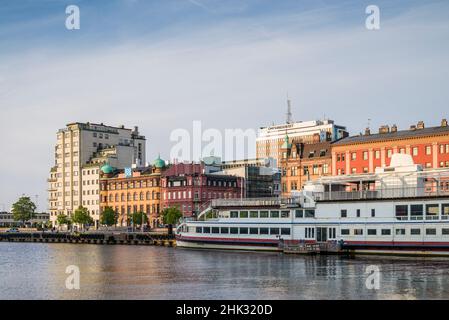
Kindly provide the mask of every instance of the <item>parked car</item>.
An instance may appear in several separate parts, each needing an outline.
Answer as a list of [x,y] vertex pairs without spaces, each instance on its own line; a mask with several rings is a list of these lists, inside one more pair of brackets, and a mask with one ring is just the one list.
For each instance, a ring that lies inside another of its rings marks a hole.
[[19,229],[17,228],[11,228],[9,229],[5,232],[12,233],[18,233],[19,231]]

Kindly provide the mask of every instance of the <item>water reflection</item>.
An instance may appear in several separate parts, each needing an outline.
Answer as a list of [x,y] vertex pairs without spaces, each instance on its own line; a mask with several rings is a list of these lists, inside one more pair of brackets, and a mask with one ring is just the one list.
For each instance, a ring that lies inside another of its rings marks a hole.
[[[158,247],[82,245],[62,244],[0,243],[0,299],[7,299],[346,299],[449,299],[449,260],[432,258],[412,258],[366,257],[349,258],[334,256],[301,256],[266,253],[212,251],[198,251]],[[65,270],[68,265],[78,265],[81,272],[81,290],[66,290],[65,285],[66,275]],[[380,290],[368,290],[365,285],[366,277],[365,270],[368,265],[377,265],[381,272]]]

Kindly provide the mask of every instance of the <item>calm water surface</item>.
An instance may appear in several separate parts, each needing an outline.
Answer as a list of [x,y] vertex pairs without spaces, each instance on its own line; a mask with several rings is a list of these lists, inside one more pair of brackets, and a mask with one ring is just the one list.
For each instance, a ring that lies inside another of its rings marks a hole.
[[[0,243],[0,299],[449,299],[449,259],[425,258],[403,258],[369,257],[346,258],[333,256],[300,256],[265,253],[205,251],[146,246],[111,246],[60,244]],[[67,290],[65,286],[67,265],[78,265],[81,273],[81,290]],[[370,290],[365,287],[366,276],[365,270],[368,265],[377,265],[381,272],[380,289]]]

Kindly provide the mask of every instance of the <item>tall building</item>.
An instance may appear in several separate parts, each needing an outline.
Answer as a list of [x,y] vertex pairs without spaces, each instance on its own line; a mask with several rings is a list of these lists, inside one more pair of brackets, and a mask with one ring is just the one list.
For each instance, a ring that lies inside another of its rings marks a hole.
[[445,168],[449,167],[449,127],[446,119],[442,119],[440,126],[430,127],[426,128],[424,122],[420,121],[417,125],[413,125],[407,130],[398,130],[397,126],[381,126],[378,133],[371,133],[368,128],[364,134],[345,138],[332,144],[332,171],[334,175],[356,174],[367,173],[374,173],[376,168],[389,166],[393,154],[398,153],[411,154],[415,164],[420,164],[426,169],[430,169]]
[[140,135],[137,127],[131,130],[123,126],[117,127],[91,123],[72,123],[57,132],[57,142],[55,148],[55,163],[51,169],[48,181],[49,187],[49,196],[48,203],[51,221],[54,225],[58,214],[70,215],[80,206],[86,207],[94,220],[98,225],[100,202],[99,182],[100,176],[100,167],[106,163],[116,168],[122,168],[134,165],[140,166],[145,163],[145,153],[146,141],[145,137]]
[[271,157],[276,159],[278,167],[283,156],[282,155],[281,148],[284,141],[285,134],[298,142],[306,144],[313,143],[317,143],[327,141],[335,141],[348,136],[346,127],[335,124],[333,120],[297,121],[293,122],[291,113],[290,102],[288,99],[288,107],[286,123],[282,124],[269,126],[260,128],[256,140],[256,152],[257,158],[267,158]]
[[316,180],[321,177],[331,175],[332,156],[331,155],[331,142],[327,141],[309,144],[302,143],[292,139],[290,144],[289,136],[285,136],[283,144],[281,148],[282,152],[282,158],[280,164],[282,175],[282,197],[289,197],[292,191],[301,190],[304,184],[308,181]]
[[129,226],[131,222],[131,217],[133,213],[141,212],[147,215],[149,225],[154,228],[162,223],[160,199],[161,189],[160,179],[162,171],[165,169],[165,162],[158,157],[153,163],[153,165],[132,170],[129,175],[125,174],[124,170],[117,170],[108,165],[104,165],[101,169],[100,188],[100,212],[103,212],[106,207],[110,207],[116,212],[117,218],[117,226]]

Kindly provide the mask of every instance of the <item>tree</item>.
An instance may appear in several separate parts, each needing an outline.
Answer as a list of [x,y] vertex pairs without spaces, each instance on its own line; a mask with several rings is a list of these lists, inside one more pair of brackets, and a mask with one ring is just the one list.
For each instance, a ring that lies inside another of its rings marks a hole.
[[75,211],[72,219],[73,223],[76,223],[81,225],[82,229],[84,229],[84,226],[93,223],[93,220],[88,211],[87,209],[81,206],[76,210]]
[[30,197],[23,196],[22,195],[17,202],[13,204],[12,209],[13,217],[15,221],[22,221],[23,224],[27,221],[31,220],[35,215],[36,205],[31,201]]
[[142,216],[143,218],[143,223],[147,223],[148,219],[147,215],[145,213],[141,212],[136,212],[132,214],[132,220],[135,226],[136,225],[142,225]]
[[56,221],[57,221],[58,226],[69,225],[71,221],[70,220],[68,216],[64,214],[59,214],[57,217]]
[[162,212],[162,219],[164,223],[169,225],[169,234],[173,233],[172,232],[173,225],[176,225],[182,217],[182,213],[178,207],[167,207],[169,208],[165,208]]
[[110,207],[106,207],[103,211],[100,217],[100,222],[102,225],[111,226],[117,223],[117,216],[114,210]]

